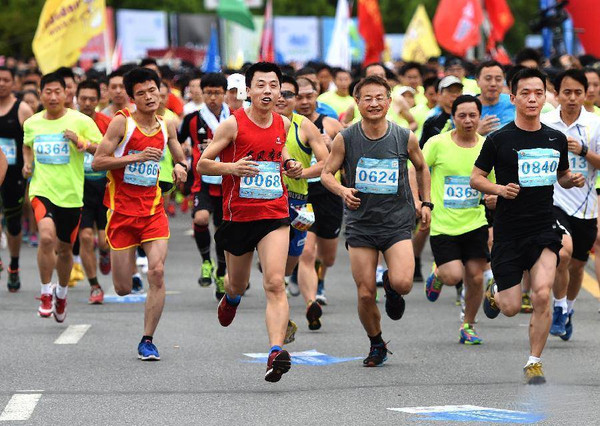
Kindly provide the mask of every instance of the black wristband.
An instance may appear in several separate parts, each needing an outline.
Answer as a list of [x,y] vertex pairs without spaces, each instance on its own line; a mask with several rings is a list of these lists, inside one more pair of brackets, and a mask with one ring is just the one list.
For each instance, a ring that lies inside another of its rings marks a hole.
[[186,171],[187,173],[188,169],[187,164],[186,164],[183,162],[178,162],[175,164],[181,165]]
[[421,206],[423,207],[427,207],[432,211],[434,207],[434,204],[433,203],[424,201],[425,202],[422,202]]
[[582,157],[586,157],[586,156],[588,152],[588,147],[584,144],[583,143],[581,153],[579,155]]
[[288,162],[292,161],[296,161],[295,159],[291,158],[284,160],[283,166],[284,170],[288,170],[287,166]]

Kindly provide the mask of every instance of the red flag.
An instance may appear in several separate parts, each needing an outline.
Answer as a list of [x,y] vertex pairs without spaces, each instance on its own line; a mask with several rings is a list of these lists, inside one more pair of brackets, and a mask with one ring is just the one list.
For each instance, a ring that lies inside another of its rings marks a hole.
[[485,6],[491,26],[490,38],[498,42],[503,41],[506,32],[511,28],[514,23],[514,18],[509,7],[506,2],[506,0],[485,0]]
[[578,0],[569,2],[566,8],[571,15],[575,28],[582,31],[577,34],[586,52],[600,58],[600,25],[597,24],[600,22],[600,9],[597,0]]
[[272,4],[272,0],[268,0],[265,9],[264,22],[261,40],[259,56],[260,61],[271,62],[275,62],[274,46],[273,39],[273,21]]
[[480,0],[441,0],[436,11],[433,22],[435,34],[439,44],[444,48],[454,54],[460,56],[464,56],[468,49],[478,44],[480,40],[480,27],[483,21],[483,13]]
[[382,52],[385,48],[384,37],[384,29],[378,0],[358,0],[358,29],[366,44],[366,50],[363,65],[366,65],[380,61]]

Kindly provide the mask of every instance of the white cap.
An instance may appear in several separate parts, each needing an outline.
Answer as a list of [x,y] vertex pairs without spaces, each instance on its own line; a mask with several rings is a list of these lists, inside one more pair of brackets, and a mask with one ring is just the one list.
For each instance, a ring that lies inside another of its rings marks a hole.
[[245,76],[239,73],[235,73],[230,75],[227,79],[227,90],[238,89],[246,89]]
[[454,76],[453,75],[449,75],[449,76],[444,77],[440,82],[438,86],[438,91],[440,91],[449,87],[453,85],[459,85],[463,87],[461,80]]
[[397,93],[400,95],[402,95],[407,92],[409,92],[413,94],[414,95],[417,93],[415,89],[409,86],[401,86],[398,90],[397,88]]

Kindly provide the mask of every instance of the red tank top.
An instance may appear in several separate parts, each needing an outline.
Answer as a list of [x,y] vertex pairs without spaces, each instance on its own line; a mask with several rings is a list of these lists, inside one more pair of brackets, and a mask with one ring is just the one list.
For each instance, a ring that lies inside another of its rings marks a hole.
[[[128,216],[151,216],[164,210],[161,190],[158,183],[159,162],[147,161],[140,163],[133,163],[119,169],[109,170],[107,174],[108,181],[104,199],[104,204],[112,210]],[[142,151],[147,147],[153,147],[162,150],[166,149],[168,139],[167,124],[157,115],[157,120],[160,124],[160,128],[153,134],[149,135],[142,132],[133,118],[129,109],[116,112],[115,116],[120,114],[126,117],[126,125],[125,134],[114,153],[114,157],[121,157],[130,153]]]
[[105,135],[111,120],[111,118],[100,112],[96,112],[94,118],[94,120],[100,131],[102,135]]
[[271,126],[267,128],[261,128],[251,121],[242,107],[233,113],[236,119],[238,129],[236,139],[231,143],[220,153],[221,162],[235,162],[247,156],[252,156],[252,161],[259,162],[263,171],[257,176],[253,178],[242,178],[232,175],[223,176],[222,186],[223,194],[223,216],[224,220],[236,222],[244,222],[268,219],[281,219],[289,217],[289,211],[286,186],[281,184],[282,150],[285,145],[286,136],[283,118],[274,112]]

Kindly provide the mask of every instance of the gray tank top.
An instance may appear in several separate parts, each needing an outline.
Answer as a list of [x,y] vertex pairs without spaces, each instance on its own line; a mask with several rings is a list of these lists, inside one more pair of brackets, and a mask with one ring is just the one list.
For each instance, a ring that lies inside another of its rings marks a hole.
[[410,131],[388,121],[388,130],[384,136],[373,141],[365,135],[359,122],[341,132],[344,139],[345,157],[343,165],[345,172],[346,185],[359,190],[358,196],[361,200],[361,206],[356,210],[346,209],[346,235],[391,235],[414,225],[415,217],[415,208],[409,184],[407,168],[408,154],[407,147]]

